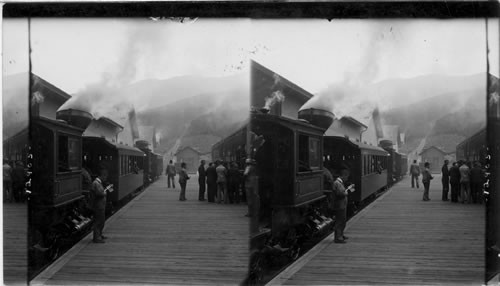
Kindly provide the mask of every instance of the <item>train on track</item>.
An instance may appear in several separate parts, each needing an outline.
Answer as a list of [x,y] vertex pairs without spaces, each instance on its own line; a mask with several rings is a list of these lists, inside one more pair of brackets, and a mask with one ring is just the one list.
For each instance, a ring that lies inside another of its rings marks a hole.
[[464,140],[457,145],[456,150],[457,160],[472,162],[479,162],[484,170],[485,176],[483,188],[483,195],[487,205],[487,217],[486,252],[486,281],[491,279],[500,272],[500,261],[499,257],[500,253],[500,235],[498,229],[499,222],[498,207],[499,202],[498,185],[498,178],[500,163],[498,156],[500,149],[500,125],[498,120],[492,119],[489,123],[489,128],[482,129]]
[[92,214],[90,198],[90,185],[85,183],[82,174],[83,167],[90,173],[92,180],[97,176],[100,168],[105,167],[109,172],[107,184],[113,184],[114,192],[108,193],[106,212],[108,216],[125,204],[146,186],[158,177],[163,167],[162,157],[148,150],[116,143],[102,137],[84,136],[84,131],[93,119],[91,114],[84,111],[70,109],[58,111],[56,120],[40,116],[33,116],[31,120],[29,144],[32,162],[33,171],[31,178],[32,189],[28,197],[29,205],[29,237],[28,241],[29,273],[30,280],[42,268],[58,257],[91,229],[92,221]]
[[456,148],[456,156],[457,160],[467,161],[472,162],[476,161],[481,163],[484,167],[487,154],[486,127],[467,138],[458,144]]
[[[329,193],[324,184],[324,172],[327,168],[335,177],[340,175],[340,168],[347,167],[352,171],[348,182],[356,185],[355,191],[349,194],[348,213],[354,213],[383,190],[405,175],[407,168],[406,156],[393,150],[392,145],[386,144],[383,148],[352,141],[344,137],[332,136],[324,136],[325,132],[334,120],[334,114],[318,109],[307,109],[299,112],[298,120],[270,114],[262,110],[251,111],[249,124],[214,145],[212,149],[212,160],[237,162],[241,169],[247,159],[247,144],[250,150],[250,155],[256,165],[256,174],[258,178],[258,193],[259,199],[258,223],[262,231],[252,234],[251,242],[252,254],[250,261],[250,269],[247,282],[251,284],[261,282],[264,263],[279,264],[283,259],[293,260],[298,258],[303,242],[326,233],[332,228],[334,220],[329,211]],[[247,132],[250,139],[247,143]]]

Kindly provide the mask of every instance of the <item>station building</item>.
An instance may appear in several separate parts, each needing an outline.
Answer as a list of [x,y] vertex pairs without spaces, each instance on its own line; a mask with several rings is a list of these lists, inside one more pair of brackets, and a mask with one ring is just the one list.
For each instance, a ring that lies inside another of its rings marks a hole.
[[192,147],[188,146],[184,146],[177,151],[175,155],[176,159],[176,167],[180,168],[180,164],[182,163],[186,163],[186,168],[188,173],[196,173],[199,163],[202,159],[202,154],[196,149]]
[[441,172],[441,168],[445,159],[447,159],[444,157],[448,154],[447,153],[441,149],[435,146],[431,146],[427,148],[426,148],[421,151],[419,155],[421,156],[420,166],[423,170],[423,164],[427,162],[430,163],[430,169],[431,173],[439,173]]

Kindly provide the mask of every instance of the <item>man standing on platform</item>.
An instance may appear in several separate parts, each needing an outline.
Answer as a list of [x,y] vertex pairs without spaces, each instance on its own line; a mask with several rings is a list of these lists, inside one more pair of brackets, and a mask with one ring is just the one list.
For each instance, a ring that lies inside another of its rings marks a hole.
[[348,169],[345,168],[341,170],[340,178],[339,176],[334,182],[333,185],[334,205],[335,221],[334,232],[335,230],[334,238],[335,236],[334,243],[346,243],[347,238],[344,234],[344,230],[346,226],[347,212],[347,206],[348,194],[350,190],[355,186],[351,185],[346,189],[344,185],[346,183],[350,173]]
[[171,159],[169,162],[169,163],[166,168],[166,173],[168,181],[168,188],[170,188],[171,182],[174,189],[175,189],[175,180],[176,170],[174,165]]
[[449,161],[447,160],[445,160],[441,170],[442,172],[442,200],[444,201],[448,201],[449,183],[449,174],[448,165]]
[[417,160],[414,160],[413,163],[410,168],[410,173],[412,178],[411,181],[411,187],[414,188],[415,186],[415,181],[416,183],[417,188],[419,188],[419,184],[418,179],[420,175],[420,168],[418,164],[417,165]]
[[430,172],[430,164],[429,162],[425,162],[424,166],[424,170],[422,173],[423,179],[422,177],[422,182],[424,186],[423,202],[424,201],[430,201],[429,194],[430,182],[433,178],[433,177]]
[[481,203],[482,190],[482,186],[484,182],[484,178],[485,176],[483,171],[481,167],[481,163],[479,162],[474,162],[473,168],[471,169],[470,174],[470,185],[472,201],[474,203]]
[[226,179],[227,173],[227,169],[224,167],[223,162],[219,161],[216,169],[217,177],[217,202],[220,203],[224,198],[224,203],[226,204],[228,203],[227,198],[227,177]]
[[206,175],[207,187],[208,188],[207,192],[207,196],[208,202],[212,202],[211,203],[215,202],[215,197],[217,190],[217,176],[216,169],[212,162],[210,162],[208,167],[206,171]]
[[451,201],[456,203],[457,201],[458,203],[458,198],[460,187],[460,172],[456,162],[453,162],[452,166],[449,171],[450,182],[451,186]]
[[470,197],[470,169],[465,161],[464,161],[460,167],[459,169],[460,173],[460,201],[463,203],[469,203],[471,202]]
[[205,196],[206,179],[205,160],[201,160],[200,165],[198,169],[198,173],[199,193],[199,201],[205,201],[204,194]]
[[100,170],[100,175],[96,178],[92,184],[91,189],[94,198],[93,203],[94,216],[93,233],[93,243],[104,243],[106,238],[102,233],[105,223],[105,215],[106,201],[107,191],[113,192],[112,185],[109,185],[106,189],[104,186],[108,176],[108,171],[102,166]]

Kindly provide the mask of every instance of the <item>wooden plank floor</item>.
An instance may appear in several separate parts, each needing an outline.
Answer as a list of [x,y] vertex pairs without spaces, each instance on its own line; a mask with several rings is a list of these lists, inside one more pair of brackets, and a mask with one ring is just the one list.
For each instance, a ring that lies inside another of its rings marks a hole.
[[27,204],[23,203],[3,203],[3,275],[5,285],[27,285],[27,280],[27,222]]
[[147,189],[143,194],[136,198],[124,212],[117,213],[118,217],[108,224],[104,232],[109,238],[105,244],[92,244],[89,236],[81,242],[86,244],[71,258],[64,258],[66,261],[62,267],[47,277],[47,273],[55,271],[49,269],[33,280],[32,284],[60,285],[79,284],[89,285],[104,284],[118,284],[122,285],[133,284],[238,284],[245,278],[247,271],[248,249],[248,219],[244,216],[246,212],[246,205],[226,205],[198,201],[197,177],[192,175],[187,187],[186,202],[178,202],[179,184],[176,190],[166,189],[166,176],[162,178]]
[[410,179],[406,178],[395,186],[364,212],[348,223],[346,234],[349,238],[348,244],[335,244],[331,235],[324,240],[304,262],[297,261],[273,280],[269,284],[312,285],[370,285],[374,284],[389,285],[480,285],[484,283],[484,261],[485,209],[484,205],[471,205],[441,201],[441,176],[435,175],[430,188],[430,202],[422,201],[423,189],[410,189]]

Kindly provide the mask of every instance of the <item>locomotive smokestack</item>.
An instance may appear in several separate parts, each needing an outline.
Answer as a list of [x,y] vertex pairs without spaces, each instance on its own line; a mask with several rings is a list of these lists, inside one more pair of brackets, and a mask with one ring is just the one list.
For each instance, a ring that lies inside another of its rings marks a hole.
[[72,109],[67,109],[63,110],[58,110],[56,114],[56,118],[59,119],[66,121],[69,124],[85,130],[91,122],[93,118],[93,116],[88,112],[82,110]]
[[380,147],[386,150],[389,149],[393,149],[393,143],[392,141],[387,139],[384,139],[380,141],[379,144]]
[[326,131],[330,126],[333,122],[335,117],[333,113],[325,110],[310,108],[306,109],[299,110],[298,117],[299,119],[303,119],[320,128]]

